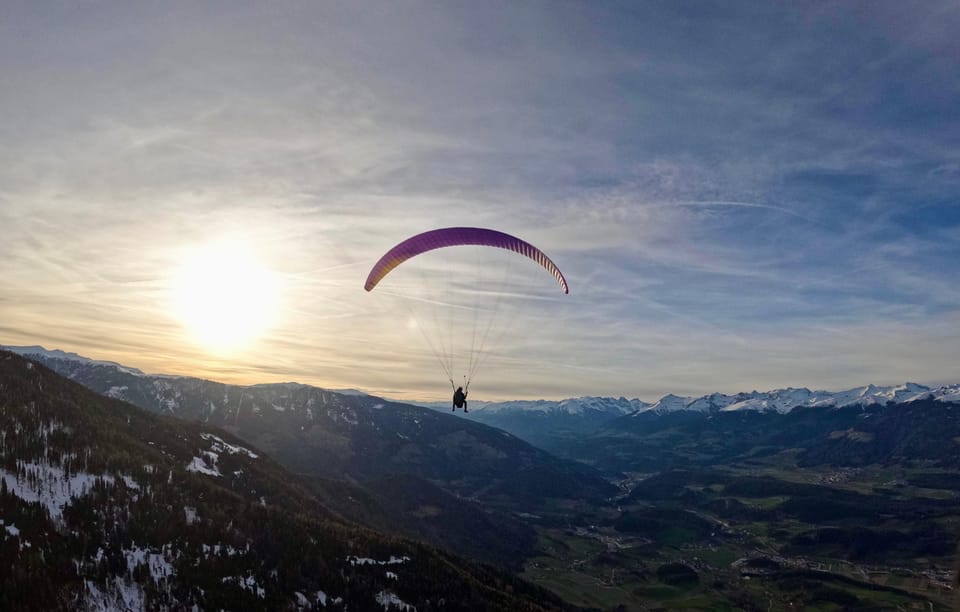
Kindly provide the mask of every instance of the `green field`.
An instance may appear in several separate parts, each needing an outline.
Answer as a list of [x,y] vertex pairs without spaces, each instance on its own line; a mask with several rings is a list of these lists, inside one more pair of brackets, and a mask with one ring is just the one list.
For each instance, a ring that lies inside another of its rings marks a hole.
[[[877,465],[855,470],[789,469],[790,453],[780,453],[766,464],[728,467],[717,472],[681,474],[650,489],[644,496],[592,508],[580,507],[570,522],[581,527],[539,527],[538,555],[527,561],[522,576],[552,590],[574,605],[597,609],[742,610],[790,609],[841,610],[857,607],[881,610],[951,610],[950,571],[953,566],[952,549],[939,548],[940,554],[909,555],[922,550],[924,539],[957,532],[958,522],[958,491],[929,488],[939,479],[951,483],[951,473],[913,472],[925,487],[900,486],[892,493],[886,485],[911,477],[906,471]],[[688,581],[680,584],[665,570],[680,567]],[[770,495],[743,494],[748,491],[768,489]],[[834,518],[821,521],[820,512]]]

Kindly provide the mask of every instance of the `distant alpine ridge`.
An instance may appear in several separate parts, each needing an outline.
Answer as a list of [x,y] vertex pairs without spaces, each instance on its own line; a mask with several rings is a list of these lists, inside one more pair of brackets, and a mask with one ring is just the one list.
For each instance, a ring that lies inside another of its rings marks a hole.
[[550,414],[583,415],[593,412],[615,416],[621,416],[646,409],[651,405],[638,399],[599,397],[587,397],[571,398],[558,401],[541,400],[529,401],[517,401],[477,403],[476,410],[484,412],[488,414],[512,412],[541,412]]
[[[890,402],[903,403],[926,399],[960,403],[960,383],[931,388],[924,385],[908,382],[898,386],[879,386],[871,384],[837,392],[790,387],[776,390],[743,392],[732,395],[715,393],[698,397],[669,394],[652,403],[637,399],[586,396],[555,401],[549,400],[490,402],[471,402],[471,413],[478,420],[484,420],[484,416],[541,413],[545,416],[603,416],[609,418],[649,412],[660,414],[687,411],[707,413],[745,410],[770,411],[784,414],[796,407],[834,407],[863,406]],[[139,376],[146,376],[139,370],[108,361],[97,361],[72,353],[35,346],[20,347],[0,345],[0,349],[8,350],[23,355],[52,360],[73,361],[84,364],[112,367],[123,373]],[[357,390],[327,390],[345,395],[363,395]],[[444,402],[429,402],[427,406],[437,408],[446,407]]]
[[650,412],[661,414],[682,411],[708,412],[751,410],[786,413],[797,407],[840,407],[909,402],[926,399],[960,403],[960,383],[933,388],[909,382],[898,386],[884,386],[868,385],[838,392],[814,391],[804,388],[787,388],[761,392],[755,391],[733,394],[714,393],[698,397],[669,394],[651,404],[638,399],[591,397],[572,398],[559,401],[514,401],[478,404],[475,411],[484,413],[539,412],[549,415],[559,414],[582,415],[592,412],[620,416]]
[[788,388],[762,392],[755,391],[730,395],[718,393],[697,397],[665,396],[655,403],[639,410],[636,414],[646,412],[667,413],[679,411],[718,412],[747,410],[772,411],[784,414],[797,407],[834,407],[863,406],[890,402],[906,403],[924,399],[933,399],[948,402],[960,402],[960,384],[941,386],[936,389],[910,382],[897,386],[883,386],[869,385],[838,392],[812,391],[806,388]]

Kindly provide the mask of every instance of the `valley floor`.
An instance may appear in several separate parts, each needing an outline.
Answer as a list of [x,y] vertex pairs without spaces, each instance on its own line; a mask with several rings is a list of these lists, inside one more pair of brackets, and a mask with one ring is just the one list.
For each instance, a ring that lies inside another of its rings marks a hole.
[[951,610],[955,602],[953,554],[960,525],[959,475],[925,466],[803,469],[794,467],[792,453],[781,453],[765,460],[713,470],[637,474],[620,483],[624,493],[612,501],[583,510],[569,524],[560,524],[546,512],[539,518],[537,555],[528,560],[521,576],[550,589],[575,605],[600,609],[766,610],[771,609],[843,610],[858,607],[895,610]]

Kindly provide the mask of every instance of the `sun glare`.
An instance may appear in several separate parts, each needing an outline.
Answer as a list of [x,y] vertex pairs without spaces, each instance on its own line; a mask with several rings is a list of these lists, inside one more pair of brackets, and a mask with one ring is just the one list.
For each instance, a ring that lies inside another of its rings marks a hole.
[[190,332],[194,340],[212,352],[222,352],[239,349],[249,345],[264,333],[276,318],[279,286],[278,277],[263,264],[250,249],[236,243],[217,243],[197,250],[188,256],[174,278],[172,289],[172,301],[176,316]]

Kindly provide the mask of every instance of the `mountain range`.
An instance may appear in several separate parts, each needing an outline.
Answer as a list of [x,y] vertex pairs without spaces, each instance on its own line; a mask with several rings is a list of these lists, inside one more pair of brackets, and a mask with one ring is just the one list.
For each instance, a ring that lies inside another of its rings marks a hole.
[[812,391],[806,388],[787,388],[761,392],[756,390],[734,394],[713,393],[701,396],[680,396],[669,393],[652,404],[639,399],[599,397],[583,397],[552,401],[544,400],[495,402],[479,403],[472,411],[477,414],[512,413],[526,412],[531,413],[585,415],[596,413],[614,416],[647,412],[664,413],[682,411],[711,412],[745,410],[771,411],[785,413],[797,407],[836,407],[859,406],[892,402],[904,403],[924,399],[936,399],[946,401],[960,401],[960,384],[945,385],[934,388],[908,382],[898,386],[879,386],[871,384],[838,392]]
[[0,354],[0,609],[34,610],[203,609],[379,609],[416,610],[460,609],[538,610],[563,608],[559,599],[502,571],[471,563],[420,543],[364,528],[326,507],[308,487],[268,457],[228,433],[208,425],[152,414],[122,401],[98,395],[37,363],[5,351]]
[[[645,452],[659,446],[652,433],[673,427],[702,428],[702,418],[719,417],[713,427],[739,426],[738,441],[753,429],[773,427],[762,414],[827,426],[838,418],[822,411],[894,404],[905,406],[931,401],[960,403],[960,384],[932,387],[911,383],[894,386],[867,385],[837,392],[796,388],[684,397],[668,394],[653,403],[621,397],[585,397],[554,401],[471,402],[471,411],[451,413],[445,403],[428,403],[429,408],[394,402],[352,390],[338,392],[295,383],[237,386],[186,377],[153,375],[113,362],[97,361],[66,352],[34,346],[4,348],[36,359],[67,377],[108,396],[123,399],[148,410],[218,425],[271,454],[289,469],[323,482],[388,480],[397,474],[422,480],[422,489],[454,495],[455,500],[437,500],[437,505],[451,508],[464,501],[479,501],[489,510],[538,507],[545,498],[584,499],[613,494],[605,478],[641,465],[667,465],[675,450],[668,447],[654,457]],[[467,538],[459,552],[489,548],[491,556],[482,560],[509,563],[522,557],[518,543],[533,541],[531,532],[521,538],[522,526],[501,515],[494,523],[514,526],[498,546],[495,531],[479,531],[489,546],[478,547],[478,538]],[[415,518],[420,512],[413,507],[405,528],[407,535],[424,537],[435,530],[436,521]],[[396,527],[392,512],[375,511],[371,505],[341,509],[367,514],[371,525]],[[723,456],[742,446],[725,440]],[[332,504],[342,504],[343,496],[331,494]],[[803,410],[815,411],[809,420],[803,416]],[[804,444],[820,444],[819,439],[804,440]],[[467,507],[460,510],[466,516],[475,508]],[[830,433],[813,427],[817,436]],[[757,416],[736,419],[736,414]],[[637,446],[637,435],[646,441]]]
[[890,402],[907,403],[923,399],[933,399],[945,401],[960,401],[960,384],[946,385],[933,388],[909,382],[898,386],[878,386],[871,384],[839,392],[813,391],[806,388],[788,388],[762,392],[755,391],[731,395],[715,393],[698,397],[665,396],[656,402],[637,411],[662,413],[684,411],[712,412],[746,410],[773,411],[784,414],[798,407],[834,407],[863,406]]
[[[513,515],[517,508],[535,512],[553,504],[550,499],[576,500],[602,498],[616,493],[616,488],[594,469],[580,462],[557,458],[504,431],[438,411],[353,392],[346,394],[294,383],[236,386],[187,377],[149,375],[114,363],[91,360],[67,353],[27,347],[15,350],[100,394],[129,402],[148,411],[220,427],[271,456],[289,470],[307,479],[328,506],[369,526],[425,539],[459,554],[513,568],[525,558],[536,541],[534,530]],[[401,478],[405,487],[394,486]]]
[[[924,399],[960,402],[960,383],[932,387],[910,382],[901,385],[881,386],[871,384],[835,392],[791,387],[766,391],[741,392],[731,395],[717,392],[700,396],[680,396],[670,393],[652,403],[637,399],[587,396],[560,400],[518,400],[499,402],[473,402],[473,414],[515,413],[522,412],[551,414],[586,415],[596,413],[614,416],[647,412],[663,413],[681,411],[710,412],[744,410],[775,411],[783,414],[797,407],[835,407],[860,406],[892,402],[903,403]],[[49,362],[67,362],[59,366],[67,377],[79,376],[80,365],[100,366],[138,377],[174,379],[191,377],[145,374],[140,370],[113,362],[95,360],[73,353],[36,346],[8,346],[0,345],[1,349]],[[354,389],[326,390],[339,395],[363,396],[368,394]],[[445,402],[413,402],[416,405],[440,409],[450,406]],[[125,390],[118,387],[112,393],[122,394]],[[68,364],[73,361],[79,367],[71,369]]]
[[[839,393],[793,389],[691,398],[666,396],[654,404],[623,398],[588,397],[558,401],[472,403],[470,412],[405,404],[351,390],[337,391],[293,383],[235,386],[188,377],[152,375],[122,365],[34,347],[21,347],[32,361],[0,352],[0,570],[0,608],[199,608],[504,609],[562,609],[564,601],[517,578],[517,573],[579,605],[609,609],[625,602],[631,606],[764,609],[778,603],[900,605],[942,600],[929,584],[942,585],[957,521],[960,424],[957,386],[862,387]],[[900,588],[866,577],[879,569],[913,577]],[[843,561],[836,573],[818,570],[815,559]],[[55,569],[45,574],[22,570],[42,562]],[[29,603],[36,588],[53,594]]]
[[[572,398],[559,401],[514,401],[494,403],[477,403],[465,417],[508,431],[537,446],[553,452],[562,449],[566,441],[577,440],[610,424],[622,417],[663,416],[676,413],[694,413],[706,415],[741,411],[786,414],[797,408],[841,408],[885,404],[889,402],[907,403],[928,399],[960,403],[960,383],[932,388],[912,383],[896,386],[868,385],[838,392],[814,391],[804,388],[788,388],[762,392],[756,391],[733,394],[714,393],[697,397],[668,394],[651,404],[638,399],[595,397]],[[444,410],[445,404],[436,406]]]

